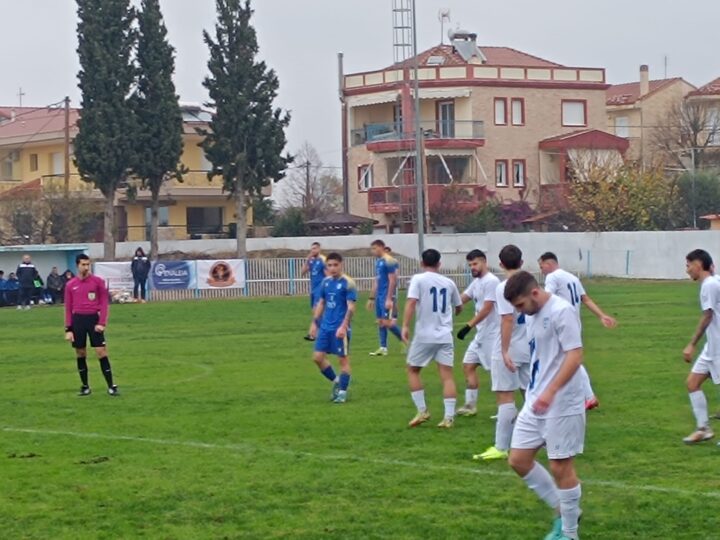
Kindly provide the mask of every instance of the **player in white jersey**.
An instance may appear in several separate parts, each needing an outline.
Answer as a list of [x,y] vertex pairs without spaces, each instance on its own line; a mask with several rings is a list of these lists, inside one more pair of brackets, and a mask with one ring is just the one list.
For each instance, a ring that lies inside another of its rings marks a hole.
[[437,427],[444,428],[452,428],[454,420],[456,401],[456,390],[453,374],[454,354],[453,313],[458,314],[462,311],[462,303],[458,289],[454,282],[438,273],[441,257],[439,252],[433,249],[428,249],[422,253],[423,273],[413,276],[409,285],[402,329],[403,340],[409,340],[410,333],[409,326],[415,316],[415,331],[407,356],[408,378],[412,399],[417,409],[417,414],[409,423],[409,427],[416,427],[430,419],[430,413],[426,405],[423,385],[420,375],[421,370],[433,360],[437,363],[443,386],[444,405],[445,409],[444,420]]
[[[560,268],[557,256],[551,252],[546,252],[540,256],[539,261],[540,268],[545,277],[545,290],[562,298],[569,302],[575,308],[581,327],[581,308],[584,304],[601,322],[607,328],[614,328],[617,324],[616,320],[605,313],[601,309],[586,292],[580,280],[574,275]],[[599,406],[599,402],[592,388],[589,376],[583,365],[581,369],[585,390],[585,397],[586,409],[590,410]]]
[[698,249],[689,253],[686,257],[687,274],[694,280],[701,283],[700,300],[702,315],[698,326],[689,343],[683,351],[684,360],[688,363],[692,361],[697,344],[705,334],[706,342],[699,356],[696,360],[687,379],[687,386],[691,404],[697,425],[697,430],[683,440],[688,444],[698,443],[711,439],[714,435],[709,423],[707,401],[701,386],[710,377],[713,383],[720,384],[720,282],[713,274],[713,262],[711,257],[706,251]]
[[480,364],[485,370],[490,371],[492,353],[499,331],[499,318],[496,307],[496,290],[500,280],[489,271],[486,256],[481,250],[476,249],[469,252],[466,257],[472,275],[474,279],[461,296],[463,304],[473,300],[475,307],[475,315],[456,335],[461,341],[471,332],[472,328],[476,328],[476,335],[466,351],[463,361],[463,369],[466,382],[465,403],[457,412],[457,416],[473,416],[477,414],[477,404],[479,384],[477,369]]
[[[527,388],[530,376],[530,351],[525,322],[525,315],[519,312],[503,297],[507,279],[496,287],[496,304],[500,319],[500,331],[497,335],[491,359],[491,368],[492,390],[496,393],[497,412],[495,436],[495,444],[482,453],[474,455],[473,459],[486,461],[507,458],[513,431],[513,424],[517,414],[517,408],[515,402],[517,391]],[[521,250],[517,246],[507,245],[499,253],[500,263],[508,278],[520,271],[523,263]]]
[[[578,538],[578,524],[580,513],[581,486],[574,467],[574,457],[584,451],[585,415],[583,384],[580,369],[584,357],[580,325],[572,305],[563,299],[542,289],[534,277],[525,271],[510,277],[503,296],[528,317],[528,335],[532,352],[532,372],[524,406],[517,418],[512,438],[509,464],[532,490],[556,512],[553,527],[546,539],[566,540]],[[546,448],[552,475],[534,459],[542,447]]]

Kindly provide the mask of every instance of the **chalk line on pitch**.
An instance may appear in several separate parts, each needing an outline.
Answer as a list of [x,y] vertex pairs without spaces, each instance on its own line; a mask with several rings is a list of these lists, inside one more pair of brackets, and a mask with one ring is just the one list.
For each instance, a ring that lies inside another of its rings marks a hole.
[[[225,444],[196,441],[187,441],[85,432],[79,432],[26,428],[2,427],[2,432],[54,436],[61,436],[79,438],[129,442],[210,450],[222,450],[247,453],[262,450],[263,452],[286,456],[305,457],[309,459],[353,462],[359,462],[382,466],[394,466],[427,470],[450,472],[492,477],[516,477],[512,472],[448,465],[441,465],[392,459],[370,458],[356,455],[328,454],[269,447],[258,448],[257,446],[245,444]],[[615,489],[621,491],[659,493],[696,497],[701,496],[720,499],[720,491],[695,491],[662,486],[630,484],[618,481],[606,480],[582,479],[584,485]]]

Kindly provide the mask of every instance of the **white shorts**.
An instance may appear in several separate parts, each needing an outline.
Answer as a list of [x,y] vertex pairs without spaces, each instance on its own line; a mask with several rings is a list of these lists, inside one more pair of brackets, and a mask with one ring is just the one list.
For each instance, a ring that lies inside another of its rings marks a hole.
[[488,343],[478,342],[477,340],[473,340],[470,344],[464,356],[463,361],[464,364],[480,364],[486,371],[490,371],[491,369],[492,345]]
[[528,388],[530,380],[530,363],[526,362],[518,364],[515,364],[517,368],[515,372],[510,371],[506,366],[502,358],[503,357],[493,356],[491,364],[491,391],[496,392],[514,391]]
[[583,453],[584,446],[586,417],[584,413],[567,416],[548,418],[539,418],[531,414],[524,408],[516,418],[511,445],[511,449],[537,449],[545,445],[548,457],[552,460],[567,459]]
[[709,374],[714,384],[720,384],[720,359],[712,359],[701,354],[697,359],[692,367],[691,372],[696,374],[707,375]]
[[414,367],[426,367],[433,359],[439,364],[452,367],[454,363],[454,347],[453,343],[443,343],[439,344],[433,343],[420,343],[414,340],[410,346],[407,357],[407,364]]

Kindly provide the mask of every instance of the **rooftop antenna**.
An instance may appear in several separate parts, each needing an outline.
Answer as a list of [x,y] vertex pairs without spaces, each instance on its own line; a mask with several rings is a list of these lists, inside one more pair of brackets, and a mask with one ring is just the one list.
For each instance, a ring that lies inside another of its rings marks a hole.
[[451,12],[449,8],[441,8],[438,12],[438,19],[440,23],[441,45],[444,44],[444,34],[445,20],[449,23],[451,22]]
[[23,105],[23,98],[26,94],[23,91],[22,87],[20,87],[17,95],[19,99],[19,107],[22,107]]
[[664,78],[667,79],[668,77],[668,55],[665,55],[664,58]]

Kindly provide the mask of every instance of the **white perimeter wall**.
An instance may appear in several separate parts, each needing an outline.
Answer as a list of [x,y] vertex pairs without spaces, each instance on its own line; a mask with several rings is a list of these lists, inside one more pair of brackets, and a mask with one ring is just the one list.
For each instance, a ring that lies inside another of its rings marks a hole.
[[[487,252],[492,268],[498,269],[498,252],[505,245],[511,243],[518,245],[525,254],[526,269],[537,272],[537,257],[545,251],[553,251],[559,258],[562,266],[567,270],[585,275],[662,279],[686,279],[684,257],[691,249],[702,248],[710,252],[716,261],[720,261],[720,231],[679,231],[673,232],[548,233],[507,233],[426,235],[424,247],[438,249],[443,255],[443,265],[455,268],[464,265],[464,256],[469,250],[477,248]],[[411,234],[388,235],[328,237],[320,238],[265,238],[248,240],[248,251],[277,249],[306,250],[313,241],[321,241],[324,251],[366,248],[375,238],[382,238],[396,253],[418,259],[418,238]],[[193,240],[160,242],[160,252],[176,251],[211,254],[235,251],[235,240]],[[117,256],[130,257],[138,246],[149,249],[148,243],[123,243],[117,245]],[[90,244],[90,255],[94,258],[102,258],[102,244]]]

